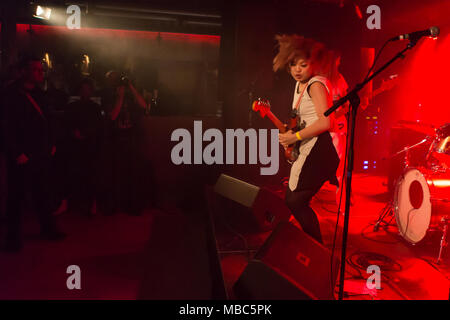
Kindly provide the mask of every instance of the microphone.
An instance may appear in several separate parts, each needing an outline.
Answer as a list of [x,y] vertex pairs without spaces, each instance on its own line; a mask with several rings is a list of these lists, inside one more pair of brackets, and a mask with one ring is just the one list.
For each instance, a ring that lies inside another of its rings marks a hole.
[[436,26],[432,26],[432,27],[426,30],[418,31],[413,32],[408,34],[404,34],[391,38],[390,41],[402,40],[407,39],[413,40],[417,40],[422,37],[425,36],[437,37],[440,33],[440,29]]

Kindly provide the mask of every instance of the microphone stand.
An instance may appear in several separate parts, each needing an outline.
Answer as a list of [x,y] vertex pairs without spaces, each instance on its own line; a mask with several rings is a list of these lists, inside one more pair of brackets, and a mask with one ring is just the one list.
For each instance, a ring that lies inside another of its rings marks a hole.
[[[264,73],[264,71],[260,71],[251,82],[248,88],[246,88],[237,95],[239,96],[242,94],[247,93],[247,96],[249,101],[249,105],[251,106],[254,100],[254,94],[256,85],[259,80]],[[250,109],[248,116],[248,127],[251,128],[253,124],[253,110]]]
[[405,58],[404,53],[414,47],[419,39],[420,38],[411,39],[406,48],[402,50],[390,60],[362,82],[356,85],[354,89],[350,91],[347,95],[335,102],[332,107],[327,110],[324,114],[327,117],[338,108],[348,101],[350,104],[350,125],[351,123],[350,137],[347,155],[348,162],[346,180],[346,193],[345,212],[343,233],[342,240],[341,266],[340,269],[339,294],[338,299],[343,301],[344,290],[345,274],[346,254],[348,233],[350,206],[350,199],[352,176],[354,161],[354,140],[357,111],[360,103],[360,99],[358,93],[366,84],[395,61],[400,58]]

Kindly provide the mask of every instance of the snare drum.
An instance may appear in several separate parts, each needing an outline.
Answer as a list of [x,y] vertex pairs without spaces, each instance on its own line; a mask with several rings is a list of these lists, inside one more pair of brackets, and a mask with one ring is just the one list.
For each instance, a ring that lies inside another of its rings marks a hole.
[[450,176],[448,172],[438,172],[421,167],[416,169],[411,167],[406,169],[402,176],[397,182],[394,197],[394,208],[395,216],[400,235],[407,241],[413,244],[417,243],[424,238],[428,230],[432,227],[438,227],[442,217],[450,214],[448,202],[450,197]]

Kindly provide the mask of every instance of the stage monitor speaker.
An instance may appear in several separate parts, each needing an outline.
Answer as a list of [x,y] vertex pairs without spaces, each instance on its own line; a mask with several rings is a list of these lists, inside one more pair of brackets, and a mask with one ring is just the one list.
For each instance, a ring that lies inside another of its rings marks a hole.
[[272,230],[279,222],[288,220],[290,216],[290,212],[281,198],[274,193],[264,188],[261,188],[229,176],[222,173],[214,187],[214,192],[220,196],[215,206],[216,210],[220,208],[222,214],[233,227],[242,231],[265,231]]
[[334,289],[339,267],[339,258],[333,257],[333,273],[330,275],[331,265],[331,254],[329,250],[292,224],[283,221],[275,229],[255,256],[249,263],[233,288],[236,298],[246,300],[263,300],[267,299],[294,300],[334,300]]

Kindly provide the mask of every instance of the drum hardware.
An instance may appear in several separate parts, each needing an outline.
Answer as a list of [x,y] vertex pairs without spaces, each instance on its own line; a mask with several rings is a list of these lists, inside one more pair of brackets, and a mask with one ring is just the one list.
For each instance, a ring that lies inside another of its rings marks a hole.
[[436,129],[436,134],[440,137],[444,138],[450,136],[450,123],[447,123]]
[[389,157],[390,158],[396,157],[397,156],[403,153],[405,153],[404,158],[404,167],[405,169],[409,167],[410,166],[409,155],[410,150],[419,146],[423,144],[432,140],[434,138],[430,136],[428,136],[421,141],[415,144],[406,147],[394,154]]
[[[381,223],[383,222],[389,225],[393,218],[394,206],[394,201],[391,197],[391,199],[386,205],[380,212],[379,216],[375,223],[373,230],[375,232],[377,232]],[[410,154],[410,150],[419,146],[425,143],[431,139],[428,135],[426,138],[419,142],[414,145],[408,146],[397,152],[383,159],[390,159],[395,157],[404,153],[404,158],[403,162],[404,170],[410,167],[410,162],[409,158]],[[393,216],[387,223],[383,220],[388,216]],[[396,186],[398,183],[398,178],[395,184]]]
[[448,136],[444,138],[438,143],[436,147],[436,151],[439,153],[445,153],[447,150],[450,143],[450,136]]
[[426,161],[427,165],[430,169],[444,173],[449,170],[450,166],[450,122],[437,129],[434,139],[431,144],[426,157]]
[[447,235],[448,230],[450,222],[450,218],[447,216],[446,216],[441,219],[441,223],[443,226],[443,232],[440,244],[440,248],[438,257],[436,263],[436,264],[440,264],[442,260],[442,254],[444,249],[448,246]]
[[417,132],[421,133],[428,136],[435,136],[437,130],[434,125],[417,121],[413,121],[401,120],[399,121],[398,122],[398,126],[401,128],[408,129]]
[[[404,169],[403,173],[397,180],[393,199],[382,209],[374,227],[374,232],[378,231],[379,227],[382,222],[389,225],[392,219],[386,222],[386,217],[390,216],[394,213],[400,236],[413,245],[422,240],[430,230],[444,231],[446,239],[446,232],[443,228],[449,223],[450,219],[441,213],[448,212],[450,183],[450,173],[442,173],[423,167],[410,167]],[[441,246],[445,247],[445,241],[443,241]]]
[[[384,222],[388,227],[394,217],[393,214],[393,202],[394,201],[390,200],[381,211],[379,215],[379,217],[376,222],[373,229],[374,232],[377,232],[381,223]],[[389,222],[384,221],[384,220],[386,216],[391,216],[391,218],[389,221]]]
[[[385,222],[386,217],[394,215],[400,236],[412,245],[414,245],[423,239],[425,235],[433,230],[442,232],[439,253],[436,263],[441,264],[444,250],[448,245],[448,235],[450,223],[450,216],[442,214],[449,212],[448,207],[450,203],[450,172],[449,168],[450,144],[450,124],[448,123],[435,130],[431,125],[422,129],[414,123],[415,130],[428,134],[423,140],[415,144],[408,146],[384,159],[391,159],[400,155],[404,154],[403,167],[403,172],[395,181],[395,190],[391,199],[381,211],[373,229],[375,233],[383,221],[389,226],[393,218],[389,222]],[[409,156],[412,149],[428,142],[430,146],[424,158],[423,164],[416,168],[411,165]]]

